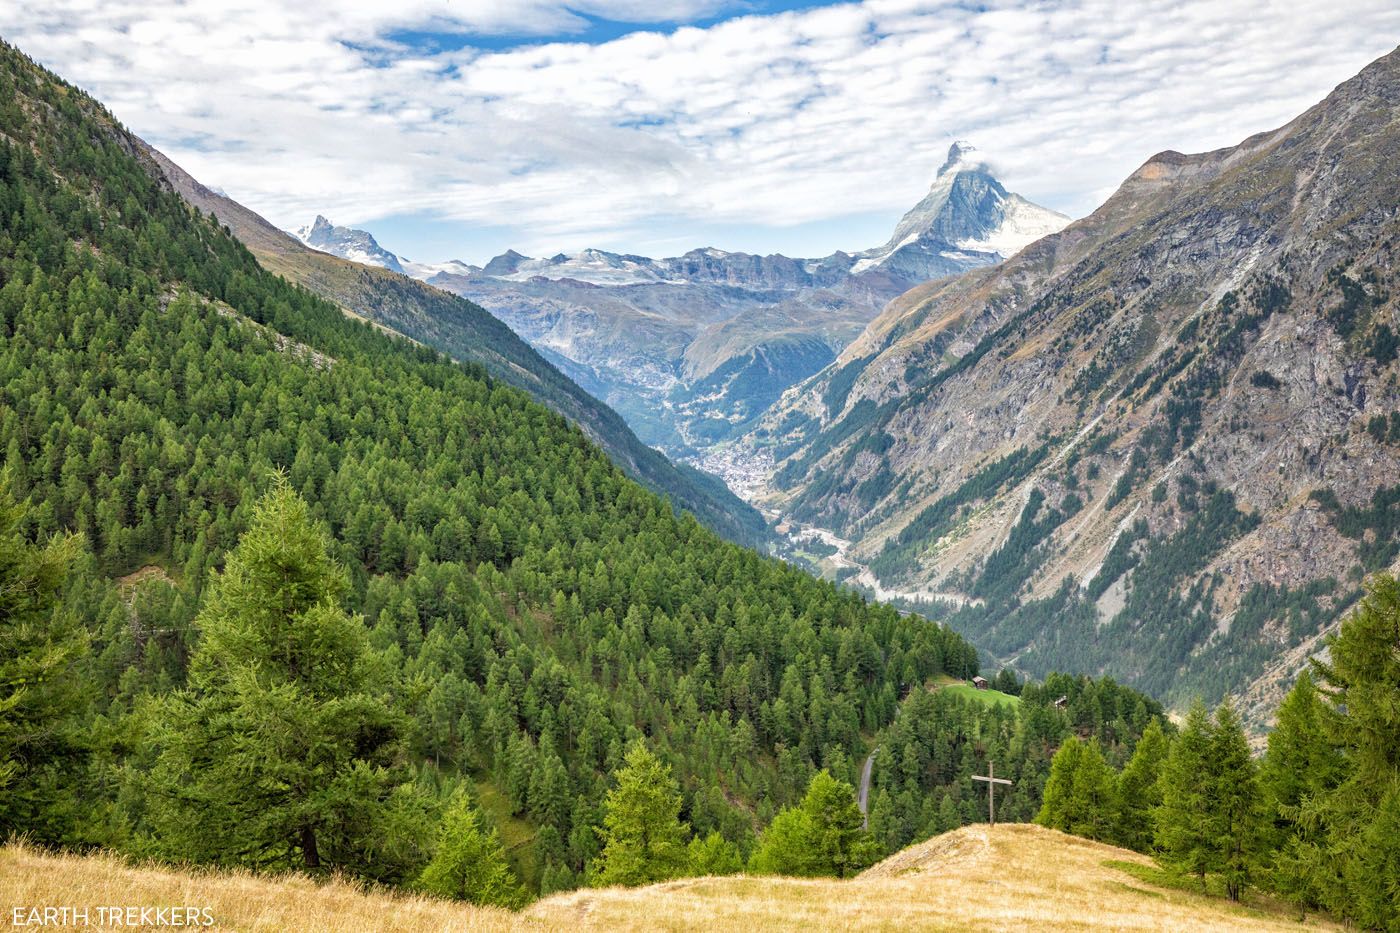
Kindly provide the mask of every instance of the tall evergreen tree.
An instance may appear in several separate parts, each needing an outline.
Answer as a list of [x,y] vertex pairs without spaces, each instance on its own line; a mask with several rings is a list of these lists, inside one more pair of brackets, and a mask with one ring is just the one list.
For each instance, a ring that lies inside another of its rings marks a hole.
[[591,870],[594,885],[640,885],[676,877],[685,871],[688,859],[686,840],[689,830],[680,820],[681,798],[670,769],[639,739],[628,750],[623,767],[615,773],[616,786],[607,794],[602,832],[603,848]]
[[882,849],[863,827],[863,819],[850,784],[837,780],[824,770],[814,775],[800,804],[780,812],[769,825],[750,861],[750,868],[757,873],[803,876],[819,875],[848,877],[858,873],[878,859]]
[[86,636],[59,601],[64,580],[77,555],[80,542],[71,536],[54,536],[41,545],[29,541],[23,531],[28,507],[14,500],[8,474],[0,472],[0,839],[22,830],[45,842],[64,842],[71,826],[71,810],[61,805],[82,752],[74,739],[70,718],[82,701],[76,666],[87,650]]
[[364,625],[339,607],[346,575],[329,555],[330,539],[311,519],[305,504],[281,477],[257,505],[249,528],[209,586],[197,621],[202,637],[190,665],[190,688],[169,698],[151,737],[160,753],[153,774],[153,817],[160,849],[178,858],[281,869],[339,870],[362,877],[401,881],[421,858],[417,846],[426,828],[401,771],[403,720],[386,702],[367,647]]
[[718,876],[735,874],[742,870],[743,864],[742,858],[737,846],[727,840],[717,831],[713,831],[702,839],[699,835],[692,839],[688,847],[689,873],[698,876]]
[[779,812],[764,830],[755,849],[750,857],[748,868],[752,873],[782,875],[796,877],[811,877],[828,874],[814,846],[817,830],[809,813],[801,807],[789,807]]
[[1082,742],[1072,735],[1062,745],[1052,760],[1050,776],[1047,781],[1042,807],[1035,820],[1042,825],[1094,839],[1109,839],[1115,819],[1115,776],[1108,766],[1096,741]]
[[1217,711],[1211,737],[1208,761],[1209,805],[1202,819],[1212,832],[1212,866],[1223,878],[1227,898],[1238,901],[1251,878],[1251,871],[1260,854],[1262,807],[1255,766],[1241,722],[1231,702],[1227,700]]
[[1035,821],[1043,826],[1069,831],[1075,774],[1085,749],[1084,743],[1075,736],[1070,736],[1061,745],[1052,758],[1050,771],[1044,788],[1042,804]]
[[1210,805],[1209,757],[1212,749],[1212,725],[1204,704],[1198,699],[1192,705],[1180,732],[1172,744],[1161,775],[1162,804],[1156,810],[1154,838],[1164,863],[1184,873],[1197,875],[1204,890],[1206,873],[1215,865],[1214,848],[1216,840],[1213,830],[1204,819]]
[[428,893],[472,902],[514,908],[524,904],[525,894],[506,861],[505,853],[494,829],[482,827],[480,815],[465,793],[459,793],[449,805],[439,829],[436,851],[418,879],[417,886]]
[[824,866],[829,866],[829,872],[838,877],[853,876],[874,862],[880,855],[879,847],[864,828],[864,818],[860,811],[852,785],[832,777],[828,771],[824,770],[813,776],[801,805],[810,817],[815,831],[814,848]]
[[1153,720],[1144,731],[1118,780],[1114,841],[1123,846],[1139,851],[1147,851],[1152,847],[1154,826],[1153,814],[1162,801],[1160,778],[1169,750],[1167,738],[1158,721]]
[[1313,661],[1329,711],[1322,719],[1329,742],[1346,756],[1346,775],[1331,793],[1315,797],[1302,807],[1302,821],[1323,823],[1329,838],[1323,857],[1335,873],[1322,892],[1325,904],[1370,929],[1400,930],[1400,585],[1392,576],[1378,575],[1361,605],[1328,641],[1328,662]]
[[1270,851],[1267,867],[1269,887],[1303,908],[1320,906],[1325,888],[1333,883],[1327,877],[1333,873],[1326,856],[1326,834],[1319,820],[1303,818],[1305,810],[1316,811],[1325,797],[1343,779],[1348,765],[1340,750],[1329,738],[1326,719],[1329,714],[1310,672],[1305,670],[1278,710],[1276,725],[1269,735],[1267,752],[1260,768],[1260,783],[1270,821],[1265,828],[1266,843]]

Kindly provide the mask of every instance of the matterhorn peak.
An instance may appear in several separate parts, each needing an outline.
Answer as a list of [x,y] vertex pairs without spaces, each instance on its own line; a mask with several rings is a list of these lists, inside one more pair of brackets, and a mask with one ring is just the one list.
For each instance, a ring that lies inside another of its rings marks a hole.
[[979,151],[971,144],[962,140],[956,140],[950,146],[946,160],[937,172],[936,178],[942,178],[947,175],[965,171],[988,171],[985,163],[979,156]]
[[885,246],[862,252],[854,268],[857,273],[879,266],[900,269],[910,281],[928,280],[966,261],[969,255],[980,254],[980,262],[996,261],[1014,254],[1025,245],[1064,226],[1070,220],[1061,214],[1038,206],[1005,190],[975,147],[960,139],[951,145],[946,158],[926,196],[902,217]]

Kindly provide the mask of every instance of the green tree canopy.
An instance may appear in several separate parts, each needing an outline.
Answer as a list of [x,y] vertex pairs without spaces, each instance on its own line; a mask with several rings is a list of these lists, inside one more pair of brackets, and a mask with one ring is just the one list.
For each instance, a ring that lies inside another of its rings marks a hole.
[[1270,853],[1267,867],[1269,884],[1273,889],[1303,908],[1321,905],[1332,869],[1326,854],[1325,828],[1320,821],[1304,818],[1305,809],[1316,808],[1343,778],[1348,765],[1340,750],[1329,741],[1327,723],[1328,711],[1309,671],[1304,671],[1279,708],[1276,725],[1269,735],[1267,752],[1260,768],[1260,784],[1271,821],[1265,830]]
[[1140,851],[1147,851],[1153,844],[1153,813],[1162,801],[1160,777],[1169,749],[1168,741],[1160,723],[1154,720],[1146,728],[1118,779],[1117,808],[1113,838],[1118,844]]
[[1203,886],[1206,874],[1214,865],[1214,835],[1203,819],[1210,805],[1210,786],[1208,767],[1212,741],[1212,725],[1204,704],[1198,700],[1190,708],[1180,733],[1172,744],[1161,775],[1162,801],[1156,812],[1155,841],[1165,863],[1181,872],[1197,875]]
[[594,865],[592,879],[595,885],[640,885],[676,877],[685,871],[688,860],[686,840],[689,830],[680,820],[681,798],[670,768],[652,753],[643,741],[637,739],[627,751],[624,766],[615,773],[616,786],[607,794],[602,832],[603,848]]
[[1094,839],[1106,839],[1111,835],[1115,817],[1115,776],[1105,761],[1097,741],[1082,742],[1072,735],[1061,746],[1052,760],[1050,774],[1046,784],[1043,805],[1035,821],[1042,825]]
[[718,876],[735,874],[743,869],[743,861],[737,846],[723,837],[718,831],[713,831],[703,838],[697,836],[691,840],[688,849],[690,874],[700,876]]
[[1214,868],[1221,874],[1228,899],[1239,900],[1250,879],[1261,845],[1262,815],[1263,811],[1255,764],[1240,720],[1231,702],[1227,700],[1217,709],[1207,762],[1210,792],[1208,806],[1201,818],[1212,834]]
[[766,827],[749,861],[749,870],[757,874],[771,874],[798,877],[810,877],[828,874],[814,846],[817,829],[810,814],[800,806],[781,810]]
[[750,861],[750,868],[757,873],[803,876],[829,875],[848,878],[869,866],[879,857],[880,848],[863,827],[864,820],[857,804],[852,786],[836,779],[824,770],[813,776],[801,804],[778,813],[763,835]]
[[1400,929],[1400,584],[1391,576],[1376,577],[1364,601],[1328,641],[1329,661],[1313,663],[1328,706],[1321,719],[1330,744],[1345,755],[1346,775],[1331,793],[1313,796],[1302,808],[1302,821],[1326,825],[1327,844],[1320,854],[1332,878],[1323,884],[1324,904],[1370,929]]

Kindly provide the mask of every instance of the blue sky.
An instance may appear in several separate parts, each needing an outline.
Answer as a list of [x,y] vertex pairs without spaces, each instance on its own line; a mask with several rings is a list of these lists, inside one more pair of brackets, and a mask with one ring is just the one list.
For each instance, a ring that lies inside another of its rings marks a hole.
[[1325,5],[1273,0],[863,0],[833,4],[772,0],[323,0],[186,3],[179,0],[0,0],[4,37],[106,102],[123,122],[193,173],[289,230],[317,215],[370,230],[390,249],[420,261],[459,258],[478,263],[509,247],[537,256],[592,247],[667,256],[701,245],[808,256],[879,245],[901,213],[921,197],[954,139],[973,141],[1010,189],[1076,217],[1090,211],[1143,161],[1159,150],[1197,151],[1225,146],[1289,120],[1400,40],[1400,7],[1391,0],[1330,0]]
[[657,18],[648,11],[612,18],[620,14],[605,11],[592,13],[570,8],[576,21],[563,28],[555,26],[542,33],[532,30],[529,23],[505,27],[498,31],[489,30],[461,32],[429,28],[396,30],[387,34],[390,39],[428,50],[437,51],[468,47],[497,50],[562,41],[602,44],[637,31],[670,32],[681,26],[704,28],[741,16],[766,15],[835,5],[841,0],[735,0],[710,4],[697,4],[688,12],[682,11]]

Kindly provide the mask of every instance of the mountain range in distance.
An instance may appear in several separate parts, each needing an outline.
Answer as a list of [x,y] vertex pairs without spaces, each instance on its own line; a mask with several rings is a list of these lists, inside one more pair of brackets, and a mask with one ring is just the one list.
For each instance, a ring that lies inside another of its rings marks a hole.
[[1027,244],[1064,226],[1070,219],[1007,191],[967,143],[953,144],[927,195],[899,221],[888,241],[879,247],[807,260],[699,247],[677,257],[658,259],[594,249],[537,259],[509,250],[479,267],[457,261],[417,263],[386,250],[366,231],[336,226],[322,216],[295,234],[314,249],[400,272],[467,298],[495,314],[579,384],[618,410],[643,440],[678,458],[703,463],[713,451],[741,434],[787,389],[829,364],[893,298],[920,283],[1002,261]]

